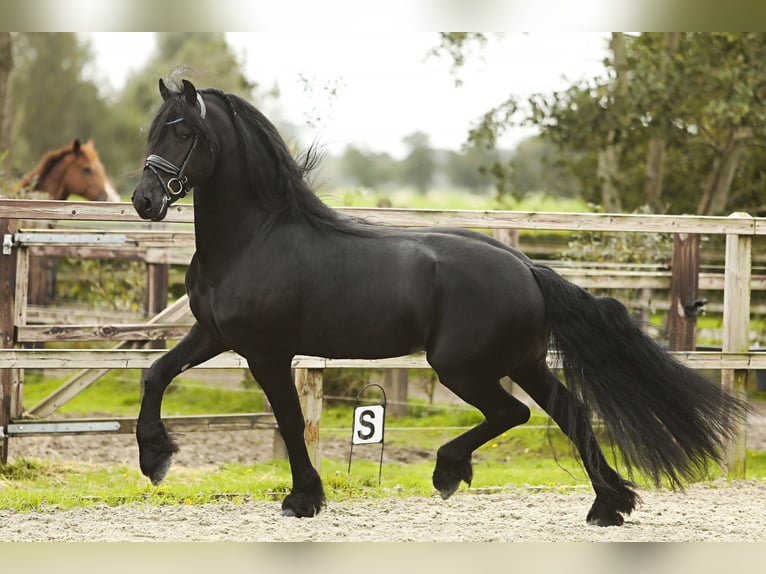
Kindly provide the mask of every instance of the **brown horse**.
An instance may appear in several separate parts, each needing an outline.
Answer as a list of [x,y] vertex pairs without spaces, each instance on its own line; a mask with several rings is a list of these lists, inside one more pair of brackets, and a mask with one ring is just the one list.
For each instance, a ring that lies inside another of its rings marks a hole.
[[92,141],[82,144],[78,138],[71,145],[46,153],[33,170],[22,177],[18,184],[19,188],[45,192],[50,199],[65,200],[71,194],[79,195],[90,201],[120,201],[120,197],[109,180]]

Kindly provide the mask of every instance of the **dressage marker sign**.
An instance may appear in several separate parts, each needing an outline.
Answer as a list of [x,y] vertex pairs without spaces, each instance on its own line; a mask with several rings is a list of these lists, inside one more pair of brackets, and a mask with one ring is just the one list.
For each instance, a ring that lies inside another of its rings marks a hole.
[[385,410],[383,405],[358,406],[354,410],[354,420],[352,437],[352,441],[354,445],[383,443],[383,434]]
[[[378,483],[381,483],[383,453],[384,449],[384,436],[386,397],[384,389],[380,385],[372,384],[363,388],[358,394],[355,401],[351,445],[349,456],[348,475],[350,477],[354,445],[380,444],[379,476]],[[377,387],[382,395],[382,404],[359,405],[363,392],[372,387]]]

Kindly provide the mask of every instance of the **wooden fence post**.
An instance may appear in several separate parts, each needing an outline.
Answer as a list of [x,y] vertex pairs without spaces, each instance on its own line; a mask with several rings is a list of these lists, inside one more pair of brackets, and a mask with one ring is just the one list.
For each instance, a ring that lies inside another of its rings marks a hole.
[[298,393],[305,421],[305,428],[304,435],[310,460],[318,472],[321,464],[321,455],[319,431],[322,408],[322,369],[295,369],[295,383]]
[[[747,235],[727,235],[725,252],[723,331],[722,352],[748,352],[749,348],[750,293],[752,237]],[[730,478],[745,479],[746,433],[746,424],[738,424],[737,432],[728,446],[723,462],[724,470]],[[748,370],[741,369],[722,369],[722,387],[745,399]],[[729,217],[752,217],[745,213],[734,213]]]
[[[10,349],[15,346],[14,326],[15,314],[15,285],[17,258],[17,251],[16,247],[10,247],[10,253],[0,253],[0,348]],[[0,369],[0,432],[0,464],[6,464],[8,460],[8,444],[7,427],[12,419],[13,389],[16,376],[13,369]],[[0,241],[4,240],[8,235],[12,237],[17,230],[17,220],[0,219]]]
[[398,417],[404,417],[407,415],[408,399],[408,380],[409,370],[400,368],[384,369],[383,387],[387,398],[387,408],[392,415]]
[[[146,263],[146,285],[144,309],[145,316],[149,317],[153,317],[160,313],[167,307],[169,283],[169,265],[165,263]],[[148,341],[143,346],[143,348],[150,349],[162,349],[166,348],[166,341],[162,340]],[[145,379],[147,375],[148,369],[142,369],[141,378]]]
[[696,351],[696,329],[698,305],[696,304],[698,300],[700,244],[700,234],[675,233],[674,238],[670,292],[670,306],[668,318],[669,350],[674,351]]
[[[146,269],[147,273],[147,279],[145,309],[146,315],[152,317],[158,314],[167,307],[169,283],[169,265],[165,263],[147,263]],[[162,346],[154,346],[151,348],[164,348],[164,341],[155,341],[155,343],[160,343]]]
[[493,237],[505,244],[515,248],[519,248],[519,230],[514,228],[494,228],[492,232]]

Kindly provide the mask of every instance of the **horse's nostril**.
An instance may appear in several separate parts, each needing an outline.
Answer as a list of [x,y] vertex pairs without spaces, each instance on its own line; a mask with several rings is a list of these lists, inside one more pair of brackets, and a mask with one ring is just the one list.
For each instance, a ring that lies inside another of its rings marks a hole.
[[135,192],[132,201],[134,207],[139,214],[145,215],[150,213],[152,208],[152,200],[148,197],[142,197]]

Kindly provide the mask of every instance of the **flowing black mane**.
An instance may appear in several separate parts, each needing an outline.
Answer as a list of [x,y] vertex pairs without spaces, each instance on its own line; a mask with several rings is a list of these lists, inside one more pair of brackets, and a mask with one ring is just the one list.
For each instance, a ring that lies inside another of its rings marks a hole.
[[[317,227],[361,235],[366,234],[366,226],[364,221],[339,214],[320,200],[306,181],[307,177],[316,164],[319,156],[316,147],[312,146],[302,156],[302,162],[297,161],[274,125],[258,109],[241,97],[215,89],[204,89],[199,92],[206,97],[213,96],[221,101],[228,113],[237,137],[240,168],[246,179],[247,193],[252,194],[259,208],[268,217],[267,228],[279,223],[294,221],[303,221]],[[190,120],[192,129],[210,142],[211,153],[217,158],[220,147],[219,139],[209,121],[202,119],[198,113],[194,113],[190,105],[181,94],[164,104],[152,124],[148,140],[149,144],[163,138],[167,124],[180,117]]]

